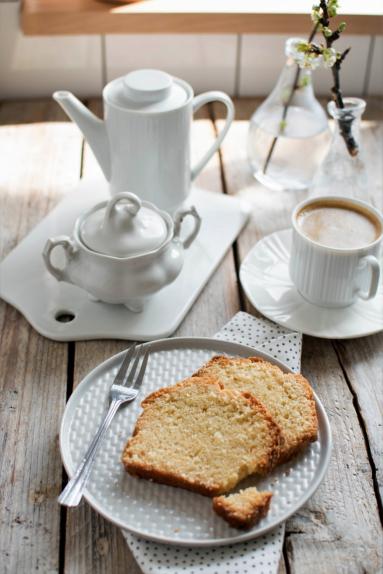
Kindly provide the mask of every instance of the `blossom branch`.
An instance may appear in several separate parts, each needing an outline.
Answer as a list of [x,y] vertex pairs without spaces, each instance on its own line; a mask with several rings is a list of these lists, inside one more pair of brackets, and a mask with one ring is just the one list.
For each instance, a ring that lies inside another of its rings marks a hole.
[[[322,33],[325,41],[326,48],[322,49],[322,54],[327,50],[327,55],[335,53],[335,59],[331,66],[332,74],[334,83],[331,89],[332,94],[335,104],[338,108],[344,108],[343,96],[340,84],[340,73],[342,65],[351,48],[347,48],[343,53],[336,52],[333,48],[333,43],[339,39],[346,26],[344,22],[341,22],[337,29],[333,32],[330,28],[330,19],[337,15],[338,0],[320,0],[319,5],[313,7],[313,20],[317,22]],[[353,117],[350,112],[349,117],[342,118],[339,122],[340,132],[351,156],[356,156],[359,150],[358,145],[352,134],[352,129]]]

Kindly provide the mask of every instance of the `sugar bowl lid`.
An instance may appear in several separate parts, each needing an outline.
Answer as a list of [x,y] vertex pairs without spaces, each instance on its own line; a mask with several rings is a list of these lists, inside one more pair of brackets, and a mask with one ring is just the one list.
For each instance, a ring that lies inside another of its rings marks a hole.
[[84,219],[80,228],[80,237],[84,244],[91,250],[114,257],[130,257],[144,254],[157,249],[164,243],[168,235],[168,226],[166,220],[154,206],[147,202],[142,202],[135,194],[128,192],[123,192],[116,195],[108,202],[91,211]]

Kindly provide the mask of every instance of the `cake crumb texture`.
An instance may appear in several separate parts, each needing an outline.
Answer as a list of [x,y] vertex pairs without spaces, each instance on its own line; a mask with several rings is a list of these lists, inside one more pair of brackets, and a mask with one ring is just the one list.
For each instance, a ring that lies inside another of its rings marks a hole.
[[272,496],[272,493],[268,491],[260,491],[255,487],[250,487],[236,493],[225,496],[213,497],[213,508],[215,512],[232,526],[238,528],[249,529],[261,520],[268,513]]
[[132,475],[175,486],[179,486],[209,496],[213,496],[231,491],[239,481],[252,474],[266,474],[280,457],[281,441],[281,431],[261,402],[252,395],[233,389],[227,389],[212,377],[191,377],[170,387],[163,388],[151,394],[142,402],[143,412],[137,422],[133,435],[126,444],[122,457],[125,469]]

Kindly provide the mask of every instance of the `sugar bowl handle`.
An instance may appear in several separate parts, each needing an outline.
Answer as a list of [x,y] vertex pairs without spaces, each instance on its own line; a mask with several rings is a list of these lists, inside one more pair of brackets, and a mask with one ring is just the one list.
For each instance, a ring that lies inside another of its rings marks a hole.
[[[192,243],[198,234],[201,226],[201,218],[194,206],[189,208],[181,209],[175,214],[174,221],[174,238],[179,239],[185,249],[189,248]],[[183,220],[188,215],[192,216],[194,220],[193,228],[188,236],[184,239],[180,239],[180,234]]]
[[[52,239],[48,239],[45,245],[42,255],[46,266],[49,272],[59,281],[67,281],[68,279],[66,271],[67,266],[69,261],[72,257],[76,250],[74,245],[70,239],[66,236],[59,236]],[[53,265],[51,261],[51,253],[57,246],[61,246],[64,250],[65,255],[66,259],[66,263],[65,268],[61,269]]]
[[214,142],[208,150],[195,166],[191,169],[191,180],[193,181],[214,154],[219,148],[228,131],[229,128],[234,118],[234,105],[230,97],[222,91],[210,91],[196,96],[193,101],[193,114],[204,105],[208,103],[217,101],[222,103],[225,105],[227,112],[225,124]]

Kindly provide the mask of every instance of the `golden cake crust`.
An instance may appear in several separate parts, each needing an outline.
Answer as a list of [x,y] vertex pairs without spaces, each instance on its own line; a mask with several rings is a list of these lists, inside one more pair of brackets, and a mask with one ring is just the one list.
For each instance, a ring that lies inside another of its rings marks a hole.
[[250,487],[242,490],[238,493],[227,496],[223,495],[213,498],[213,508],[215,512],[233,527],[244,529],[249,529],[261,520],[268,513],[272,496],[272,493],[268,491],[259,491],[254,487]]

